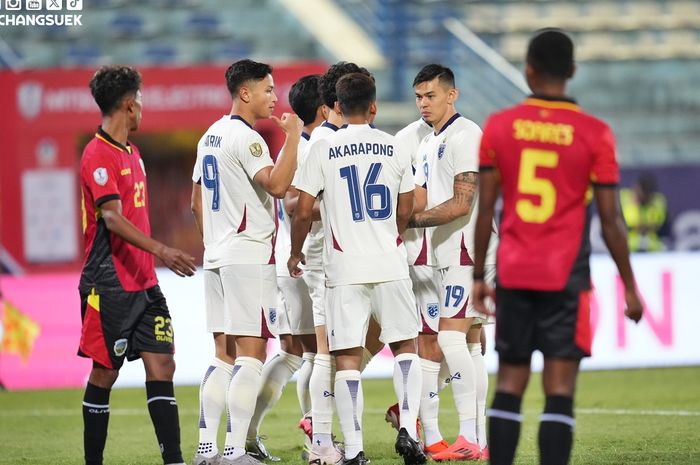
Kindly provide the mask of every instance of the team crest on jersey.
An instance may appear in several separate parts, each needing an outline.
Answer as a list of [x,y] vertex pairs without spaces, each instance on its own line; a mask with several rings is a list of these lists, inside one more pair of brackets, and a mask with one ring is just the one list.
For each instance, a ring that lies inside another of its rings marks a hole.
[[438,159],[441,159],[445,153],[446,145],[447,144],[443,143],[439,145],[437,156],[438,154]]
[[124,338],[115,341],[113,351],[114,349],[114,354],[118,357],[119,357],[123,356],[126,352],[128,344],[128,340]]
[[256,143],[252,143],[249,147],[249,149],[251,153],[254,157],[259,157],[262,155],[263,151],[260,143],[254,142]]
[[427,305],[427,312],[430,318],[436,318],[439,314],[439,305],[436,303],[431,303]]
[[102,186],[106,185],[106,184],[108,180],[108,173],[105,167],[98,167],[93,173],[93,177],[95,181],[98,185]]
[[274,324],[276,323],[277,317],[277,313],[275,308],[269,308],[269,318],[271,323]]

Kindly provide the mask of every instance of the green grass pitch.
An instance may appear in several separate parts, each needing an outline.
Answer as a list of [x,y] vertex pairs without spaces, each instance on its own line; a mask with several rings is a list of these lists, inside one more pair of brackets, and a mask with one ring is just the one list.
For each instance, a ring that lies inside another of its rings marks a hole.
[[[572,464],[679,464],[700,464],[700,367],[617,371],[584,372],[580,376],[576,402],[577,422]],[[36,392],[0,392],[0,464],[82,464],[81,390],[57,390]],[[147,412],[144,389],[118,389],[112,393],[109,435],[104,462],[111,465],[157,465],[161,463],[151,423]],[[395,400],[390,380],[367,380],[363,382],[365,397],[364,425],[365,451],[374,465],[402,464],[392,449],[396,434],[384,421],[384,410]],[[282,463],[300,463],[302,433],[295,427],[300,416],[294,386],[289,385],[280,402],[268,415],[262,429],[269,451],[284,458]],[[533,375],[523,407],[525,418],[518,451],[517,464],[534,464],[538,462],[536,444],[538,416],[543,406],[539,375]],[[179,407],[183,450],[186,462],[191,460],[197,442],[198,390],[195,386],[176,388]],[[441,394],[441,429],[447,440],[453,440],[457,431],[457,421],[449,390]]]

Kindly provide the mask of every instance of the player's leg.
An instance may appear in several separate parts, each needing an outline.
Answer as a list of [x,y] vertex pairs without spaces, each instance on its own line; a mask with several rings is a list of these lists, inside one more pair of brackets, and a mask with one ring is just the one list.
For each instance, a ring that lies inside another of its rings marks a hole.
[[132,349],[127,355],[130,360],[140,355],[143,360],[146,376],[147,405],[160,447],[162,457],[165,464],[179,464],[183,462],[180,446],[180,432],[178,408],[174,393],[173,378],[175,370],[174,351],[174,337],[171,320],[165,299],[158,285],[143,292],[147,298],[146,310],[134,333]]
[[[117,295],[100,295],[93,289],[81,291],[82,330],[79,354],[93,359],[93,364],[84,393],[82,407],[84,430],[83,434],[84,446],[84,456],[86,465],[101,465],[103,461],[103,453],[106,441],[110,414],[109,401],[112,387],[118,376],[118,370],[123,361],[126,352],[114,343],[124,337],[120,332],[120,309],[125,308],[125,302],[119,302],[131,293],[121,293]],[[103,334],[102,339],[94,336],[98,334]],[[120,356],[114,353],[119,348]],[[126,302],[126,306],[134,304]]]
[[370,317],[369,324],[365,341],[365,345],[363,349],[363,356],[360,371],[363,371],[375,355],[383,349],[385,344],[380,339],[381,327],[374,317]]
[[535,346],[534,333],[536,313],[531,300],[531,292],[505,289],[497,286],[496,321],[498,329],[496,336],[496,349],[499,355],[499,364],[495,397],[488,412],[490,463],[497,465],[509,465],[513,463],[520,432],[522,419],[521,410],[522,397],[529,380],[531,354]]
[[206,323],[207,330],[213,333],[215,356],[207,370],[200,384],[199,399],[199,442],[193,462],[197,465],[205,464],[209,465],[218,460],[219,451],[217,443],[217,436],[221,418],[226,406],[226,396],[232,373],[235,356],[235,337],[224,334],[224,304],[222,283],[220,277],[219,270],[204,270]]
[[326,289],[326,320],[329,333],[329,347],[336,358],[337,369],[334,386],[336,410],[345,441],[345,459],[350,461],[363,453],[362,415],[363,411],[363,394],[360,371],[363,348],[368,327],[371,307],[369,285],[345,285],[332,287]]
[[404,279],[376,284],[372,286],[372,307],[375,317],[381,326],[381,340],[389,345],[394,355],[393,385],[400,408],[400,418],[399,431],[395,445],[396,452],[402,456],[406,465],[420,464],[425,463],[427,459],[420,444],[417,428],[417,421],[422,385],[422,375],[420,359],[417,352],[417,336],[421,326],[410,279]]
[[266,357],[267,338],[272,337],[277,330],[277,289],[275,265],[231,265],[221,268],[222,281],[224,285],[224,297],[227,317],[226,322],[226,333],[235,335],[236,351],[237,355],[227,393],[227,408],[228,420],[225,447],[220,464],[225,465],[232,465],[240,462],[239,458],[245,454],[245,443],[246,435],[255,407],[255,402],[261,385],[263,363]]
[[573,432],[575,425],[573,406],[577,375],[581,358],[590,355],[591,344],[589,291],[577,292],[567,290],[557,293],[547,293],[553,305],[542,305],[542,317],[538,326],[538,343],[544,356],[544,366],[542,378],[545,395],[545,408],[540,420],[539,435],[540,463],[548,465],[564,464],[568,463],[573,443]]
[[316,338],[315,334],[307,334],[299,336],[302,347],[302,364],[297,376],[297,395],[302,415],[311,411],[311,403],[309,385],[311,375],[313,371],[313,364],[317,349]]
[[[424,436],[426,452],[431,455],[447,448],[449,444],[444,440],[439,428],[439,399],[440,385],[446,386],[446,382],[441,384],[439,378],[443,356],[437,340],[437,332],[427,332],[430,328],[424,324],[423,330],[418,337],[418,351],[420,356],[422,375],[422,385],[419,415]],[[448,372],[446,379],[450,380]]]
[[486,399],[488,391],[488,374],[482,352],[481,334],[483,333],[482,324],[474,324],[469,330],[467,334],[467,345],[473,363],[475,375],[476,409],[477,408],[476,434],[477,442],[483,452],[488,447],[486,431]]

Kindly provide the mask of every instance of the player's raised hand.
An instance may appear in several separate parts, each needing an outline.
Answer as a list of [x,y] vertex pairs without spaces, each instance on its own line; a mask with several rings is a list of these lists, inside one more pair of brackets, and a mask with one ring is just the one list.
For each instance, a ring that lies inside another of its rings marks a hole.
[[193,276],[196,270],[196,268],[193,257],[186,253],[178,249],[164,246],[158,255],[158,256],[170,270],[179,276],[183,277],[188,276]]
[[273,115],[270,118],[287,134],[293,134],[300,135],[303,127],[303,122],[296,114],[292,113],[283,113],[280,119]]
[[478,312],[485,315],[491,316],[495,316],[495,309],[485,300],[488,298],[495,302],[495,289],[487,284],[482,280],[476,280],[473,285],[470,297],[473,301],[474,309]]
[[625,299],[626,303],[625,316],[630,319],[636,323],[640,321],[643,315],[643,306],[636,290],[637,289],[633,290],[625,291]]
[[296,278],[303,276],[303,270],[297,265],[301,264],[305,264],[305,257],[303,253],[299,253],[301,254],[297,256],[291,254],[287,264],[287,265],[290,276]]

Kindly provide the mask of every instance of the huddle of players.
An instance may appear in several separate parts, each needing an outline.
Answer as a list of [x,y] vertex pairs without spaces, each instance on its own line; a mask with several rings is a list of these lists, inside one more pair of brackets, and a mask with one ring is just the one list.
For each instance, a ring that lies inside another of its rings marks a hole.
[[[275,213],[279,224],[274,245],[279,305],[272,301],[270,289],[253,297],[247,308],[263,308],[248,318],[260,322],[257,336],[263,338],[272,326],[281,337],[281,352],[263,367],[258,358],[254,377],[241,388],[235,380],[250,361],[238,349],[233,365],[217,357],[201,384],[200,444],[193,463],[251,463],[251,456],[274,461],[278,459],[267,452],[257,433],[264,415],[279,398],[286,382],[301,368],[297,386],[302,415],[300,426],[307,434],[304,457],[312,464],[367,463],[363,450],[361,369],[387,343],[395,356],[394,385],[399,402],[386,413],[399,431],[395,448],[407,464],[424,463],[429,453],[435,460],[475,460],[488,457],[484,422],[487,381],[480,340],[481,326],[486,317],[476,313],[470,303],[473,230],[477,183],[479,127],[457,113],[453,105],[458,96],[451,69],[429,64],[416,76],[414,87],[421,118],[393,137],[371,126],[377,111],[374,81],[368,71],[352,63],[339,62],[322,75],[302,77],[290,90],[290,106],[304,123],[300,136],[290,131],[277,163],[291,159],[289,147],[296,143],[298,168],[283,198],[276,200],[276,213],[268,196],[250,196],[224,219],[218,217],[235,191],[256,190],[257,170],[272,163],[262,139],[238,117],[227,115],[212,126],[200,141],[194,175],[193,199],[200,195],[205,247],[206,305],[210,332],[236,335],[236,345],[247,333],[222,321],[213,325],[214,315],[240,308],[226,303],[229,294],[248,294],[253,282],[226,284],[226,263],[209,252],[227,241],[232,241],[231,228],[241,234],[257,226],[251,220],[253,211],[266,210],[265,220]],[[443,439],[438,427],[438,391],[451,381],[460,421],[460,436],[452,446]],[[271,77],[264,65],[246,60],[232,64],[227,77],[258,71],[248,87]],[[223,453],[216,446],[216,433],[225,397],[230,423]],[[345,443],[342,452],[331,437],[334,399]],[[495,225],[488,266],[490,281],[494,276],[496,237]],[[274,270],[266,250],[256,267]],[[240,178],[226,185],[226,170],[238,169]],[[270,244],[274,230],[249,240]],[[426,446],[421,445],[417,428],[419,409]],[[235,101],[245,99],[228,80]],[[239,166],[225,166],[225,158],[234,158]]]

